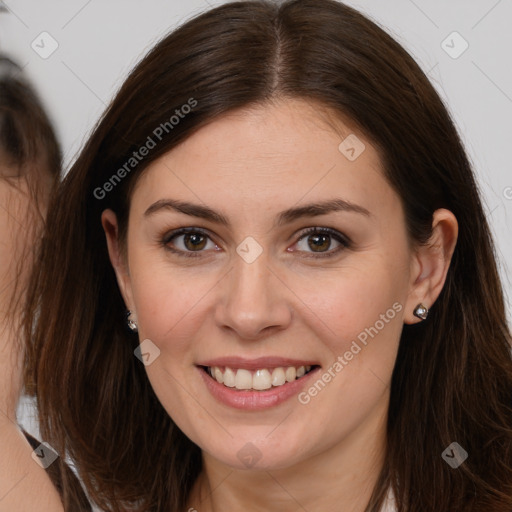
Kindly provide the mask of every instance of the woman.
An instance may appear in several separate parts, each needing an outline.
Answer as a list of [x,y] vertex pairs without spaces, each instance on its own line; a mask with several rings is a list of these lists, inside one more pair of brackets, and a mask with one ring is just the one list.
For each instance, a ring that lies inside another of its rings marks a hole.
[[0,55],[0,190],[1,198],[0,221],[2,275],[0,288],[1,332],[0,340],[3,357],[1,363],[0,421],[2,449],[2,463],[0,471],[0,512],[42,510],[55,512],[63,510],[58,491],[62,491],[62,472],[66,473],[68,487],[73,490],[74,500],[70,502],[76,510],[91,510],[87,499],[74,475],[62,460],[50,458],[53,454],[38,440],[20,428],[17,423],[16,409],[22,388],[24,342],[20,336],[20,323],[27,280],[43,226],[44,217],[50,196],[59,180],[61,153],[53,128],[35,92],[23,76],[21,68],[9,58]]
[[512,367],[509,332],[490,234],[472,171],[450,116],[425,76],[406,51],[377,26],[351,8],[329,0],[294,0],[278,5],[262,1],[229,3],[196,17],[163,39],[131,73],[91,136],[51,205],[43,248],[32,282],[25,327],[33,342],[29,360],[34,370],[43,436],[60,452],[66,452],[75,462],[90,495],[103,511],[253,510],[434,511],[510,511],[512,504]]
[[[0,341],[2,356],[0,363],[0,423],[2,451],[2,463],[0,467],[0,512],[33,510],[42,507],[46,510],[62,510],[62,505],[56,490],[43,470],[32,458],[33,449],[41,444],[18,427],[16,415],[16,408],[22,387],[23,344],[20,335],[20,316],[24,292],[32,259],[32,255],[42,228],[42,222],[49,196],[59,177],[60,165],[60,150],[50,123],[35,93],[22,77],[22,70],[8,57],[0,55],[0,232],[2,244],[0,256],[2,272],[0,278]],[[34,488],[38,489],[37,496],[32,492]]]

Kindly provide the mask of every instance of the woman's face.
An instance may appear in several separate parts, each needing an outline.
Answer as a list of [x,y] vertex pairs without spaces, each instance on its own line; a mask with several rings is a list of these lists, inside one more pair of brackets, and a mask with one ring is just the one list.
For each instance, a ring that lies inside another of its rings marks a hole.
[[[419,268],[409,245],[400,199],[384,178],[378,154],[365,137],[339,121],[337,132],[312,105],[296,99],[226,115],[207,125],[163,157],[151,164],[136,186],[132,199],[128,227],[126,273],[117,268],[119,283],[127,305],[137,322],[147,373],[158,399],[180,429],[208,455],[232,467],[286,468],[354,439],[382,435],[389,397],[389,386],[403,323],[416,304],[411,292]],[[206,367],[216,367],[210,377]]]

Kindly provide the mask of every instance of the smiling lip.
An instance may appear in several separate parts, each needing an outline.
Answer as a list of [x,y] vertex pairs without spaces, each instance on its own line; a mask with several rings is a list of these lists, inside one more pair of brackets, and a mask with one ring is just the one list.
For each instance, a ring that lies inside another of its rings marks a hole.
[[208,360],[197,363],[197,366],[210,367],[228,367],[238,369],[254,370],[266,368],[273,368],[295,366],[293,367],[308,366],[319,366],[318,362],[310,360],[302,360],[278,357],[261,357],[253,359],[247,359],[235,356],[225,357]]
[[[261,410],[276,406],[295,396],[306,386],[310,383],[312,378],[320,371],[320,366],[313,361],[273,357],[264,357],[250,360],[237,357],[228,357],[204,361],[196,366],[207,389],[217,401],[232,408],[246,410]],[[313,367],[311,371],[294,381],[263,391],[251,390],[241,390],[234,388],[230,388],[218,382],[207,373],[206,368],[215,366],[220,367],[227,366],[231,368],[252,370],[293,366],[309,366]]]

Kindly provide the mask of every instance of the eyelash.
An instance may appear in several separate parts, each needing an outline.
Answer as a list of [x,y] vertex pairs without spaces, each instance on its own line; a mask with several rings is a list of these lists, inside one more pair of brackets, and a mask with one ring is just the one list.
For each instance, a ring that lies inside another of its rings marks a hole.
[[[323,235],[329,235],[341,244],[338,248],[324,253],[310,253],[303,258],[328,258],[336,255],[343,250],[351,247],[352,242],[349,238],[335,230],[330,228],[321,228],[316,227],[309,228],[301,233],[296,243],[297,243],[308,236],[316,234]],[[212,240],[207,232],[200,228],[182,228],[166,234],[161,241],[162,246],[167,250],[179,256],[188,257],[201,257],[203,251],[184,251],[171,248],[168,244],[174,239],[185,234],[200,234]]]

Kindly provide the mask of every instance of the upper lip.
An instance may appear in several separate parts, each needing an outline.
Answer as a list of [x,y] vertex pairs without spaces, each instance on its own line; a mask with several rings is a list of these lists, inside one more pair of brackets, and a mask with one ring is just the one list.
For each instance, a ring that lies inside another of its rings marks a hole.
[[252,370],[269,368],[286,367],[292,366],[296,367],[305,366],[311,366],[318,365],[317,361],[295,359],[269,356],[252,359],[248,359],[236,356],[232,356],[228,357],[223,357],[207,360],[197,363],[198,366],[215,367],[213,366]]

